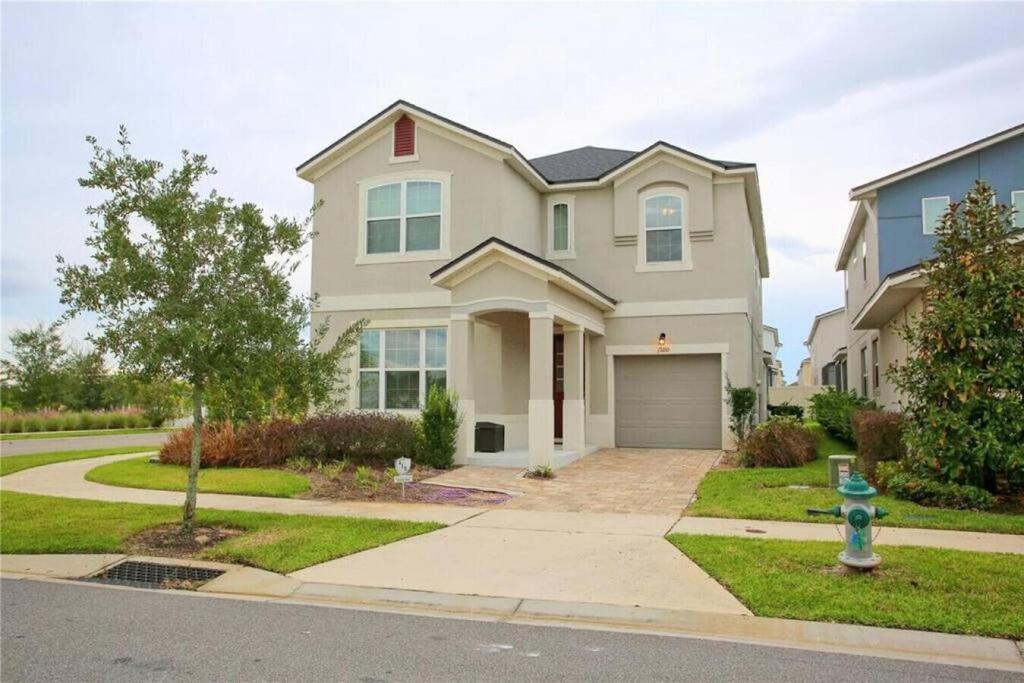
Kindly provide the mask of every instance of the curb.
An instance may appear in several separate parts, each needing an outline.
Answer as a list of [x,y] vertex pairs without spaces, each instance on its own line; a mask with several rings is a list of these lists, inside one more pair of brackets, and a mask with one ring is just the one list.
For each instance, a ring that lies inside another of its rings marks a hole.
[[[188,561],[193,566],[214,566],[227,572],[189,595],[251,600],[282,604],[324,606],[398,612],[428,616],[587,629],[636,632],[656,635],[699,638],[768,646],[944,664],[1024,673],[1024,643],[1015,640],[867,626],[659,608],[493,596],[471,595],[308,582],[254,568],[217,563]],[[87,560],[103,567],[111,565],[110,556],[35,556],[32,565],[15,562],[0,570],[0,574],[11,579],[50,581],[75,580],[67,572],[50,565]],[[167,558],[117,557],[180,564]],[[91,584],[95,587],[129,590],[149,590]],[[26,556],[5,556],[5,563]]]

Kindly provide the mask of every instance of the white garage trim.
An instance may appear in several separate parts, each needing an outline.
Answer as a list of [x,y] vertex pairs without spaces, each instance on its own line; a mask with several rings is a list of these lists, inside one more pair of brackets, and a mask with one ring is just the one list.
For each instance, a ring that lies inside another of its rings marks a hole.
[[704,344],[691,344],[673,345],[662,351],[652,345],[614,345],[606,347],[607,363],[607,409],[613,443],[615,438],[615,356],[650,355],[701,355],[716,354],[720,356],[722,414],[722,430],[721,449],[730,449],[734,447],[732,436],[729,430],[729,413],[726,401],[727,391],[727,366],[729,350],[729,343],[708,343]]

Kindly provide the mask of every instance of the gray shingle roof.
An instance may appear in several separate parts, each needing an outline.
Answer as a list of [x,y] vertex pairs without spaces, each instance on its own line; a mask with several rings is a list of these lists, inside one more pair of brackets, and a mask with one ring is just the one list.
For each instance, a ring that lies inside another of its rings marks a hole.
[[610,170],[634,157],[638,152],[587,146],[576,149],[531,159],[528,161],[550,182],[561,182],[579,180],[592,180],[600,177]]
[[529,163],[550,183],[598,180],[612,170],[626,163],[631,159],[644,153],[656,145],[661,144],[728,169],[747,167],[754,167],[753,163],[716,160],[701,156],[670,144],[660,141],[639,152],[624,150],[587,146],[541,157],[530,159]]

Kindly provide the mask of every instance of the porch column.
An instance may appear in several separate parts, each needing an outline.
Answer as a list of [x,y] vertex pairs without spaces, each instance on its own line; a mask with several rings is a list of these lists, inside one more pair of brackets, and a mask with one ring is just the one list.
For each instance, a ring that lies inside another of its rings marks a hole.
[[574,451],[582,455],[585,447],[585,409],[583,388],[584,376],[584,330],[579,327],[563,326],[564,350],[564,368],[563,431],[563,448],[567,451]]
[[528,461],[530,466],[551,465],[554,451],[553,359],[553,314],[546,312],[531,312],[530,317],[530,395],[528,415],[528,442],[529,452]]
[[455,459],[456,464],[465,464],[469,457],[474,451],[475,409],[473,367],[474,363],[474,322],[471,317],[464,315],[452,315],[450,326],[449,386],[458,394],[458,409],[461,416]]

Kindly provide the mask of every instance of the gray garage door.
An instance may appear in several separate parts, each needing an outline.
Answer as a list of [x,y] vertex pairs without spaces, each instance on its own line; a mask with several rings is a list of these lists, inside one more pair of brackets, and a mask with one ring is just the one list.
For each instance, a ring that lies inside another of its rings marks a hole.
[[716,449],[721,447],[723,396],[719,355],[676,355],[672,356],[615,356],[615,427],[616,445],[620,447],[705,448]]

